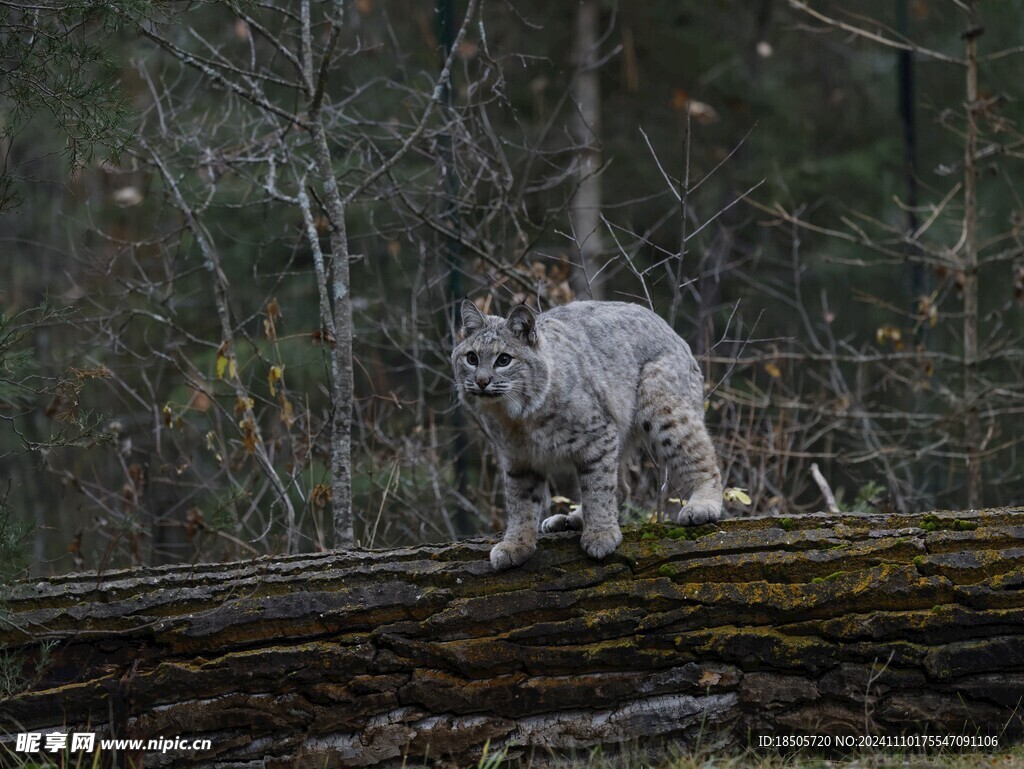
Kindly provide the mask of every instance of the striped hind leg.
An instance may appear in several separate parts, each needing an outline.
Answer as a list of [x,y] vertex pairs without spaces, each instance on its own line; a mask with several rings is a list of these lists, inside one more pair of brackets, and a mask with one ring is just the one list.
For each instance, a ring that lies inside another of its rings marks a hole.
[[703,393],[699,370],[685,362],[665,357],[648,363],[643,369],[638,396],[638,412],[637,421],[640,433],[659,462],[668,469],[672,496],[689,499],[676,516],[676,522],[685,525],[693,525],[716,521],[720,518],[723,504],[721,475],[714,448],[704,422]]

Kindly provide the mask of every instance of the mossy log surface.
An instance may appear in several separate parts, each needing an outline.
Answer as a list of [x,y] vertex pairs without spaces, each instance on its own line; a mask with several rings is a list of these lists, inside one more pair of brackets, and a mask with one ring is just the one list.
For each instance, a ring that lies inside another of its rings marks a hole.
[[[8,593],[0,634],[7,659],[22,659],[28,689],[0,703],[0,741],[20,731],[87,730],[138,738],[210,737],[210,751],[146,755],[145,766],[306,767],[448,763],[465,766],[476,760],[486,742],[512,756],[565,751],[635,739],[746,743],[757,734],[1000,735],[1002,744],[1021,735],[1024,691],[1024,508],[921,515],[819,515],[733,520],[692,530],[655,525],[630,531],[618,552],[601,564],[584,557],[571,533],[542,537],[538,553],[523,567],[495,575],[487,560],[490,542],[270,558],[247,562],[75,575],[16,584]],[[44,667],[38,664],[40,641],[55,641]]]

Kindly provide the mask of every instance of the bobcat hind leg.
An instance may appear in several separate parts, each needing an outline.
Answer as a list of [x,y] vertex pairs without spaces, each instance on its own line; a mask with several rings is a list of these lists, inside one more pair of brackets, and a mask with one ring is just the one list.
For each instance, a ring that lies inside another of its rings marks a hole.
[[675,517],[681,525],[696,525],[720,520],[723,504],[721,474],[711,440],[704,423],[703,392],[699,371],[695,365],[688,367],[685,362],[665,357],[648,363],[643,369],[638,395],[638,426],[652,452],[668,470],[673,496],[684,497],[689,490],[688,500]]

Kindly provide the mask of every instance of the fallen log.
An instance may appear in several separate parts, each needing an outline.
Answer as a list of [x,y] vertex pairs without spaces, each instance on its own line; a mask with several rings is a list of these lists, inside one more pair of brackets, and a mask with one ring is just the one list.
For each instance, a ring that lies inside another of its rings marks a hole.
[[733,520],[692,529],[656,525],[630,530],[618,552],[600,564],[581,554],[574,533],[544,536],[537,554],[523,567],[496,575],[486,560],[490,542],[268,558],[245,562],[73,575],[15,584],[5,598],[0,633],[6,659],[19,661],[24,689],[0,703],[0,747],[14,748],[16,734],[85,731],[136,739],[209,738],[209,749],[147,753],[145,766],[258,767],[470,764],[485,748],[515,756],[633,740],[747,744],[761,736],[960,736],[1009,742],[1024,733],[1024,508],[920,515],[817,515]]

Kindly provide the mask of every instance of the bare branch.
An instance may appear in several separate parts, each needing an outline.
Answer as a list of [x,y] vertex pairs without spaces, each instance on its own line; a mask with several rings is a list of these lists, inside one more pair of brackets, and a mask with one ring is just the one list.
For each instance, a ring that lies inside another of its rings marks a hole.
[[816,462],[811,464],[810,468],[812,476],[819,488],[826,503],[826,508],[829,513],[839,513],[840,510],[830,486],[821,472]]
[[944,62],[964,65],[966,61],[939,52],[921,47],[911,42],[903,43],[870,31],[829,17],[809,5],[801,0],[788,0],[789,4],[793,9],[804,13],[822,23],[866,39],[895,49],[911,51]]

